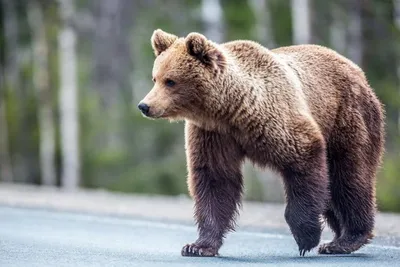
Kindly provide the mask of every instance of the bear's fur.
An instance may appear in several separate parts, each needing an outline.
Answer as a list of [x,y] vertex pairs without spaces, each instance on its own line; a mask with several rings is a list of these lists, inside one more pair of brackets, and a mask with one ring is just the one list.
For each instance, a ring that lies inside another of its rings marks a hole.
[[382,157],[384,144],[384,115],[382,105],[370,87],[362,70],[348,59],[327,48],[315,45],[298,45],[269,50],[254,42],[241,40],[217,44],[198,33],[191,33],[184,39],[157,29],[152,35],[151,42],[156,57],[152,74],[155,86],[140,103],[147,107],[145,114],[151,118],[167,118],[171,120],[185,120],[185,134],[189,191],[195,202],[195,218],[198,225],[199,237],[194,243],[183,247],[182,256],[216,256],[226,234],[234,228],[243,189],[241,166],[246,158],[262,167],[270,167],[281,174],[284,182],[287,205],[284,215],[302,255],[319,244],[322,228],[321,218],[325,218],[335,235],[333,241],[320,246],[319,253],[328,254],[351,253],[370,241],[373,235],[375,208],[375,185],[376,173]]

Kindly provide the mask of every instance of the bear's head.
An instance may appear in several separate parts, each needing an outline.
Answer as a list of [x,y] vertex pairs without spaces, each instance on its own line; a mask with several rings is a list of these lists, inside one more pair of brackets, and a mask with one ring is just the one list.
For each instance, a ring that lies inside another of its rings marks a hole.
[[206,37],[198,33],[189,33],[186,38],[180,38],[159,29],[155,30],[151,38],[151,43],[156,57],[152,72],[152,76],[154,84],[152,89],[139,104],[138,107],[145,116],[152,118],[166,118],[171,120],[200,118],[202,116],[206,116],[204,112],[213,108],[213,105],[217,105],[216,98],[223,82],[223,74],[226,68],[226,57],[218,45],[206,39]]

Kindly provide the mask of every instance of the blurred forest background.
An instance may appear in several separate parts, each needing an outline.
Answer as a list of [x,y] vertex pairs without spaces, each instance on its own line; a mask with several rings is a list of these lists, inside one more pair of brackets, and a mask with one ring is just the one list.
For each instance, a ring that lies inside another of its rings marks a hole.
[[[79,187],[100,188],[117,191],[175,195],[187,193],[186,180],[186,165],[184,153],[183,123],[145,120],[135,106],[152,87],[151,71],[154,58],[150,43],[151,34],[157,27],[183,37],[193,31],[201,32],[214,41],[221,42],[236,39],[253,39],[269,48],[304,43],[315,43],[330,47],[350,58],[365,70],[372,86],[386,107],[387,138],[385,161],[379,174],[377,194],[380,210],[400,211],[400,0],[159,0],[0,0],[0,51],[0,181],[60,186],[66,190],[73,190]],[[250,200],[283,201],[283,193],[280,179],[273,172],[256,170],[246,163],[245,168],[246,198]]]

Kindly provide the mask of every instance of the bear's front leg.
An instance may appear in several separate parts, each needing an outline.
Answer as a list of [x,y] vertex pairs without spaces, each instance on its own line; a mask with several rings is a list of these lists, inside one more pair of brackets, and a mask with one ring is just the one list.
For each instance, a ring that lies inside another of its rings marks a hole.
[[214,132],[204,130],[192,124],[187,122],[185,127],[186,151],[188,166],[188,183],[189,191],[195,202],[195,211],[194,215],[198,226],[199,237],[194,243],[185,245],[181,252],[182,256],[213,256],[218,255],[218,250],[222,246],[224,237],[228,231],[234,229],[235,219],[241,199],[243,184],[241,170],[241,165],[243,158],[243,153],[233,138]]

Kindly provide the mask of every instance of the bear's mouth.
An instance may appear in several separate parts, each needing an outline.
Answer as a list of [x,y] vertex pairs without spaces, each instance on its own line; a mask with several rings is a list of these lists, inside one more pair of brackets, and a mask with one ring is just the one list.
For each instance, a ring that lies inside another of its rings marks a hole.
[[144,117],[152,119],[157,119],[168,118],[168,113],[167,115],[164,109],[163,111],[155,113],[151,113],[150,111],[150,113],[145,115],[146,114],[142,114]]

